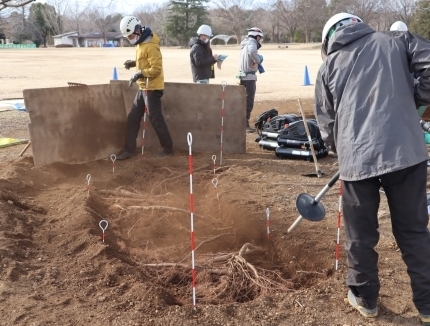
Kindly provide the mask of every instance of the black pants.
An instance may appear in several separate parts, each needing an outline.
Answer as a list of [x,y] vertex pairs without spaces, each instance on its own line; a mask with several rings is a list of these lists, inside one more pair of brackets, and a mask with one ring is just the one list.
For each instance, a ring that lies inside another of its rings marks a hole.
[[368,308],[372,309],[376,307],[380,286],[378,275],[378,254],[374,249],[379,240],[378,221],[377,214],[380,201],[380,186],[384,189],[387,198],[390,211],[393,234],[400,249],[410,277],[414,304],[419,312],[426,315],[430,315],[430,234],[428,228],[429,219],[427,209],[426,189],[427,177],[427,161],[411,167],[372,178],[353,182],[343,181],[343,206],[346,241],[345,245],[349,268],[346,283],[354,294],[363,301]]
[[241,80],[240,84],[244,86],[246,90],[246,115],[247,127],[248,125],[251,113],[253,109],[255,97],[256,89],[256,80]]
[[[172,140],[163,116],[161,108],[161,98],[163,95],[163,90],[148,90],[148,109],[147,114],[149,115],[149,119],[159,139],[161,147],[166,150],[173,150]],[[125,150],[129,152],[134,152],[136,147],[136,140],[139,132],[141,121],[144,115],[144,110],[145,104],[144,100],[145,92],[144,90],[139,90],[136,95],[132,108],[127,119],[127,126],[125,146]]]

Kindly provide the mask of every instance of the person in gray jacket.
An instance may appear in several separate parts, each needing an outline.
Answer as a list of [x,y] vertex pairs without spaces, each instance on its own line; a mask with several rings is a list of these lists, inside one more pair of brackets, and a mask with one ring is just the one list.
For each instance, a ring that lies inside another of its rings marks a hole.
[[256,90],[256,82],[257,78],[256,73],[258,70],[258,66],[261,62],[261,58],[257,51],[261,46],[261,41],[263,37],[263,31],[257,27],[248,28],[248,35],[241,43],[240,63],[239,72],[240,85],[244,86],[246,90],[246,130],[253,133],[256,129],[251,128],[249,124],[250,115],[253,109]]
[[[338,155],[341,182],[343,187],[343,205],[348,271],[346,282],[349,288],[348,302],[365,317],[376,317],[378,313],[377,301],[380,288],[378,273],[378,254],[375,249],[379,239],[378,211],[380,200],[380,187],[384,188],[390,211],[393,233],[400,249],[410,277],[414,303],[424,325],[430,325],[430,234],[428,228],[429,219],[426,200],[427,164],[428,155],[416,108],[430,103],[430,42],[408,32],[376,32],[357,17],[347,13],[341,13],[331,17],[323,29],[321,53],[324,61],[318,73],[315,89],[315,115],[324,139]],[[415,92],[410,86],[410,73],[419,73],[420,81]]]
[[210,46],[210,38],[212,35],[212,31],[210,26],[206,25],[201,25],[197,31],[198,37],[191,38],[189,44],[190,48],[190,61],[193,79],[194,83],[208,84],[210,78],[214,78],[214,72],[213,68],[218,59],[218,54],[212,54],[212,50]]

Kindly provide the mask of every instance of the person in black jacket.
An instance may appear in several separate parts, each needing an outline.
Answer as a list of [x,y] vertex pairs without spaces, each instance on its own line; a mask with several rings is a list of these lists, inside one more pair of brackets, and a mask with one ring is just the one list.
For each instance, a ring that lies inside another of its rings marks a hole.
[[218,59],[218,54],[212,54],[212,50],[210,47],[210,38],[212,35],[212,31],[210,26],[206,25],[201,25],[197,31],[198,37],[194,37],[190,39],[189,45],[191,49],[190,52],[190,60],[193,79],[194,83],[208,84],[210,78],[214,78],[214,65]]

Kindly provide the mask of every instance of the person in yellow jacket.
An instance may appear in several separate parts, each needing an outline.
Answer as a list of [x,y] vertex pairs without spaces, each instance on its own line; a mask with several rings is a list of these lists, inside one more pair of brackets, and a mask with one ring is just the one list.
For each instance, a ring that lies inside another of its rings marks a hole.
[[136,72],[130,79],[129,84],[130,88],[134,82],[139,86],[133,105],[127,119],[127,123],[125,147],[121,154],[117,156],[118,161],[134,156],[136,145],[136,141],[140,127],[140,123],[144,115],[145,101],[145,93],[147,89],[147,111],[151,123],[159,139],[163,151],[154,155],[158,157],[164,157],[173,156],[173,142],[163,116],[161,108],[161,100],[164,90],[164,77],[162,63],[162,57],[159,44],[160,40],[159,36],[151,31],[150,27],[142,25],[140,20],[133,16],[125,16],[120,23],[120,29],[122,34],[129,40],[131,44],[136,46],[136,60],[127,60],[124,64],[126,70],[136,66]]

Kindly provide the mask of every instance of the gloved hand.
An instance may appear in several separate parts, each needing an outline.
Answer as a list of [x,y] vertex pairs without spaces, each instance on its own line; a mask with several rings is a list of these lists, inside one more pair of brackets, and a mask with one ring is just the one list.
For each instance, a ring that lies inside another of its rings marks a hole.
[[136,61],[134,60],[128,60],[124,62],[124,65],[125,69],[129,70],[130,68],[135,67],[136,67]]
[[129,87],[132,87],[132,84],[138,80],[138,79],[143,78],[144,78],[144,77],[141,71],[138,72],[131,77],[129,81]]

